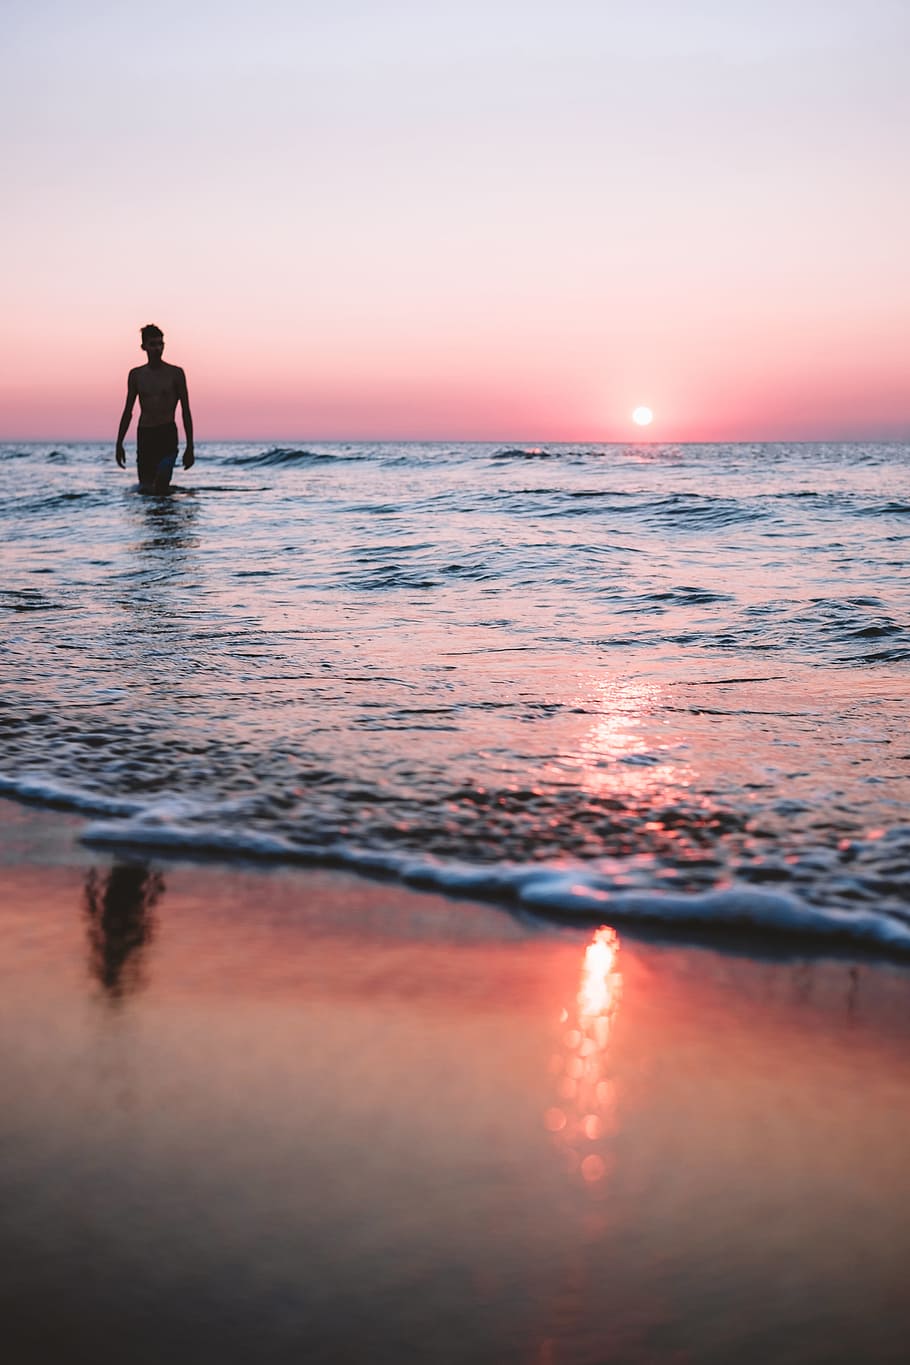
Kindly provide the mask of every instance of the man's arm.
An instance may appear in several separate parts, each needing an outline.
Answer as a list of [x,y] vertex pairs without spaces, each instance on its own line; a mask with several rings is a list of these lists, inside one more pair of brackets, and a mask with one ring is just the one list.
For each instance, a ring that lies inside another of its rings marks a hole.
[[186,442],[186,446],[182,461],[184,469],[190,469],[195,462],[194,449],[193,423],[189,403],[185,372],[179,368],[177,380],[178,399],[180,404]]
[[120,422],[117,438],[115,455],[117,463],[121,468],[125,468],[126,458],[123,442],[130,424],[138,390],[135,371],[130,370],[128,377],[128,384],[126,400]]

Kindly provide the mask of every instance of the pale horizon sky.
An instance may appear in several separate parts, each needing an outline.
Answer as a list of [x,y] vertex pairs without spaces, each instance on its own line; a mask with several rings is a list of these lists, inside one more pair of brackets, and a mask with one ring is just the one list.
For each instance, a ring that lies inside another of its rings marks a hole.
[[655,410],[647,440],[910,439],[910,262],[910,93],[906,76],[910,10],[903,0],[747,0],[741,2],[465,0],[458,4],[264,1],[258,5],[166,0],[153,6],[8,0],[0,18],[0,152],[6,196],[0,349],[0,439],[114,438],[129,368],[142,362],[137,328],[153,320],[167,333],[165,358],[186,367],[198,439],[408,439],[632,440],[631,410],[642,403]]

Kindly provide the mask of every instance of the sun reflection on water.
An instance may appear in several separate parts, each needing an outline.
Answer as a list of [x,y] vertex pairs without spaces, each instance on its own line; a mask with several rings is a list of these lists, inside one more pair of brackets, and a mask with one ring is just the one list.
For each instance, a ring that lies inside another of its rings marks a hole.
[[666,704],[665,689],[658,684],[639,680],[617,680],[594,676],[578,699],[578,704],[593,711],[593,719],[585,734],[580,737],[577,752],[585,790],[599,796],[617,795],[644,805],[670,791],[685,791],[692,785],[691,755],[681,749],[677,741],[660,730],[659,718]]
[[622,977],[618,965],[620,944],[615,929],[601,926],[586,949],[573,1011],[563,1010],[561,1018],[560,1047],[551,1057],[550,1070],[554,1078],[557,1100],[544,1114],[544,1123],[571,1176],[576,1177],[595,1190],[601,1187],[610,1165],[607,1143],[616,1131],[616,1086],[611,1074],[610,1041],[622,995]]

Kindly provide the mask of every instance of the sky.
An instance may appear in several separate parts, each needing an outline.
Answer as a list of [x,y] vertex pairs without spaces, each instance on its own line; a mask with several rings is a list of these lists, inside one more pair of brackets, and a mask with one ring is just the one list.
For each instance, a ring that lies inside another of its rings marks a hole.
[[336,0],[156,0],[5,0],[0,11],[0,171],[4,188],[0,285],[0,439],[114,439],[130,367],[143,362],[137,329],[152,320],[166,331],[165,358],[186,368],[198,439],[631,440],[633,408],[653,409],[649,440],[910,439],[910,80],[910,6],[906,0]]

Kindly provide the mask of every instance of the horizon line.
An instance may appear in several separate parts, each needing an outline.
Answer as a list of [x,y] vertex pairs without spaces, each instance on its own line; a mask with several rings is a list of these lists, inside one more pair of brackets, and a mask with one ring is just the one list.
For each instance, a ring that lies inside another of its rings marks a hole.
[[[768,437],[686,438],[643,439],[635,437],[594,439],[586,438],[497,437],[409,436],[334,436],[330,437],[273,435],[235,436],[213,436],[194,440],[194,448],[207,444],[245,444],[263,442],[292,442],[302,444],[384,444],[413,445],[429,444],[551,446],[583,445],[590,446],[633,446],[762,445],[786,444],[795,445],[872,443],[902,445],[910,445],[910,429],[905,436],[886,435],[789,437],[785,436]],[[0,445],[47,445],[56,442],[65,445],[116,445],[116,437],[111,435],[73,438],[48,436],[8,437],[0,434]],[[126,443],[135,444],[134,434],[126,438]]]

